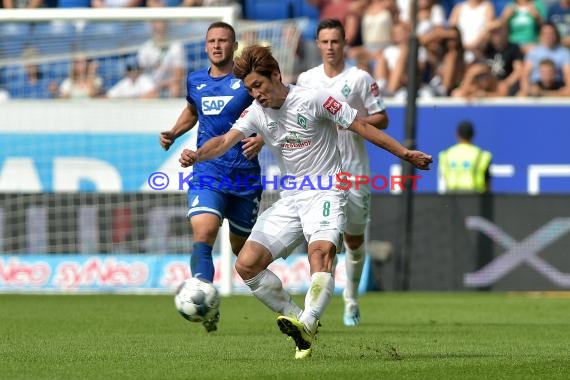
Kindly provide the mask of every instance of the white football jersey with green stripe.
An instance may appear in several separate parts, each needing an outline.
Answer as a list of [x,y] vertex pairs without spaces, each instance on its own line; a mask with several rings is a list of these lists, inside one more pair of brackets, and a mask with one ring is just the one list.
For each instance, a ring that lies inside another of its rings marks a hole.
[[[317,181],[329,181],[329,178],[336,179],[336,175],[341,171],[341,160],[337,142],[338,138],[337,126],[342,129],[347,129],[356,117],[357,111],[344,102],[340,101],[324,90],[315,90],[289,85],[289,93],[280,109],[264,108],[256,100],[244,111],[233,127],[248,136],[257,133],[262,136],[267,146],[272,150],[281,170],[281,176],[291,176],[292,180],[299,182],[308,178],[316,187]],[[290,190],[282,189],[282,197],[299,192],[298,186]]]
[[[377,85],[369,73],[356,67],[346,65],[343,71],[335,77],[329,77],[325,74],[324,65],[320,65],[300,74],[297,80],[297,85],[304,87],[316,89],[325,89],[337,99],[347,103],[353,108],[357,110],[357,116],[362,118],[385,110],[385,105]],[[363,138],[354,132],[339,130],[339,140],[338,144],[342,159],[342,170],[355,175],[370,175],[369,161]]]

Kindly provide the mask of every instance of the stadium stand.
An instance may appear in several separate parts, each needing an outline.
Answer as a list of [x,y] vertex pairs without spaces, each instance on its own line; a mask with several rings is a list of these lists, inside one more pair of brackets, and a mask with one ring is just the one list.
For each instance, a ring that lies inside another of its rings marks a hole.
[[[125,57],[134,54],[135,47],[150,38],[150,26],[148,22],[79,22],[20,23],[8,21],[0,24],[0,87],[5,88],[15,88],[21,81],[22,67],[18,68],[18,61],[27,47],[35,47],[42,57],[42,74],[52,80],[61,81],[61,74],[69,69],[70,56],[77,54],[84,54],[100,63],[99,70],[106,88],[122,74]],[[243,22],[262,22],[296,19],[301,38],[301,47],[304,52],[301,59],[312,62],[310,49],[313,48],[316,30],[319,20],[319,10],[304,0],[242,0]],[[189,64],[188,69],[197,69],[191,64],[204,61],[203,43],[198,41],[188,42],[190,36],[197,36],[202,34],[207,22],[195,21],[177,23],[171,32],[170,39],[183,41]],[[62,8],[90,8],[90,0],[60,0],[49,4]],[[448,18],[452,8],[461,0],[439,0]],[[512,0],[493,0],[498,17]],[[175,7],[180,5],[181,0],[164,0],[164,6]],[[268,40],[263,35],[257,35],[259,41]],[[296,67],[302,67],[306,62],[296,63]],[[550,5],[554,0],[544,0],[545,4]]]
[[95,22],[93,23],[87,23],[81,33],[83,37],[81,39],[80,50],[85,51],[93,51],[111,49],[121,46],[123,42],[123,36],[125,35],[122,23],[99,23]]
[[293,17],[292,7],[294,6],[290,0],[279,1],[271,0],[245,0],[244,4],[245,12],[245,18],[253,20],[265,21],[270,20],[287,19]]
[[[32,29],[32,39],[42,55],[67,54],[73,50],[76,39],[76,28],[74,24],[67,22],[52,22],[50,23],[42,23],[35,25]],[[58,44],[46,43],[44,42],[58,40]]]
[[27,24],[13,23],[8,23],[0,26],[0,57],[4,56],[13,58],[18,57],[22,54],[24,48],[29,40],[31,27]]
[[90,7],[90,1],[88,0],[58,0],[57,6],[60,8],[86,8]]
[[302,25],[302,29],[301,33],[303,40],[314,40],[319,19],[319,11],[314,7],[306,2],[306,0],[293,0],[292,15],[295,18],[307,18],[307,22]]

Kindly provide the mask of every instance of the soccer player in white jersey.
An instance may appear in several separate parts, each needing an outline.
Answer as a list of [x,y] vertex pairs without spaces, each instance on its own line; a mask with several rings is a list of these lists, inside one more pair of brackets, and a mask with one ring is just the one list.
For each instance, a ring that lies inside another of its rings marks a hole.
[[[280,166],[282,178],[293,179],[283,185],[280,199],[259,217],[237,258],[235,268],[255,296],[278,315],[277,324],[283,333],[293,338],[296,346],[295,358],[308,358],[312,352],[312,342],[324,310],[331,300],[334,288],[332,272],[335,256],[342,243],[346,190],[336,182],[341,169],[337,127],[353,131],[374,144],[411,163],[419,169],[428,169],[432,160],[431,156],[419,151],[408,150],[391,137],[356,116],[357,111],[323,90],[316,90],[283,84],[279,66],[268,47],[254,46],[246,47],[234,64],[234,75],[243,80],[245,87],[255,99],[226,134],[211,139],[196,151],[184,149],[179,160],[183,168],[217,157],[244,138],[256,133],[262,137],[267,147],[271,149]],[[281,280],[267,268],[277,258],[285,258],[304,238],[308,243],[308,258],[310,266],[311,280],[305,299],[304,310],[293,302],[289,293],[283,289]]]
[[[335,98],[346,102],[357,111],[357,116],[379,129],[385,129],[388,125],[388,118],[383,100],[377,85],[371,75],[365,71],[347,64],[344,57],[345,37],[344,28],[338,19],[325,19],[320,22],[317,28],[317,46],[321,54],[322,64],[300,74],[296,84],[303,87],[327,89]],[[345,326],[357,326],[360,321],[360,313],[357,297],[366,252],[365,233],[370,219],[369,214],[370,196],[371,192],[370,184],[350,187],[345,209],[346,221],[344,232],[344,241],[346,249],[346,272],[347,282],[343,294],[345,306],[343,319]],[[338,144],[341,156],[343,171],[350,173],[353,180],[355,176],[370,176],[369,160],[363,137],[349,130],[338,129]]]

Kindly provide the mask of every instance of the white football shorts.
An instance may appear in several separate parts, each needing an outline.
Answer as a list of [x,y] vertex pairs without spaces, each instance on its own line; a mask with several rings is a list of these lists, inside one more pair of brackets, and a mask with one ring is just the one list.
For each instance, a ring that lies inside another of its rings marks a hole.
[[370,187],[367,186],[361,187],[357,190],[352,188],[348,190],[348,194],[347,203],[345,209],[346,219],[346,223],[344,231],[349,234],[357,236],[365,233],[368,224],[370,220],[370,204],[371,194]]
[[264,245],[271,253],[274,259],[285,258],[300,244],[305,240],[310,244],[314,241],[321,240],[331,241],[339,250],[342,243],[342,235],[344,231],[345,219],[344,209],[347,195],[345,191],[334,190],[320,191],[303,191],[293,195],[281,198],[259,216],[248,239]]

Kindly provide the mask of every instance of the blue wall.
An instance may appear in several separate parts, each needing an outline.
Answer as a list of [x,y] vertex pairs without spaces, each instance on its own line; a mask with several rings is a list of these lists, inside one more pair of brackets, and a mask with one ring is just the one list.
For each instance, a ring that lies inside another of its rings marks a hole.
[[[470,120],[474,123],[476,131],[474,142],[481,147],[493,153],[493,164],[514,166],[514,176],[510,178],[493,178],[493,191],[504,193],[527,193],[527,167],[532,164],[543,164],[570,165],[570,103],[563,105],[528,106],[528,104],[519,106],[507,105],[474,105],[468,106],[440,105],[418,106],[417,144],[419,149],[433,155],[437,166],[437,153],[455,143],[455,130],[458,123],[463,120]],[[398,163],[397,159],[369,144],[368,148],[373,175],[389,175],[390,165]],[[405,107],[399,106],[388,107],[390,122],[387,132],[400,141],[403,141],[405,125]],[[541,180],[541,192],[570,192],[570,177],[565,178],[548,178]],[[418,190],[426,192],[437,191],[437,171],[434,165],[434,171],[417,173],[423,176],[418,182]]]
[[[469,119],[474,123],[476,130],[475,143],[493,153],[493,165],[512,165],[515,174],[511,177],[493,178],[493,191],[501,193],[527,193],[529,179],[527,174],[529,165],[544,164],[570,166],[570,103],[563,105],[441,105],[420,106],[418,110],[418,133],[417,140],[419,149],[432,154],[436,160],[431,171],[418,173],[423,176],[418,182],[418,190],[422,192],[437,192],[437,153],[455,143],[455,127],[462,119]],[[160,169],[168,159],[175,163],[171,168],[176,171],[182,170],[176,163],[178,159],[176,149],[165,152],[157,145],[159,125],[156,132],[142,129],[115,133],[94,130],[87,132],[79,128],[75,132],[71,125],[61,130],[46,130],[42,133],[18,132],[19,127],[15,126],[7,133],[0,133],[0,192],[10,178],[4,178],[17,169],[18,176],[17,180],[32,183],[41,182],[35,191],[50,192],[60,188],[55,182],[56,160],[63,157],[72,158],[92,159],[94,163],[103,162],[119,176],[121,183],[119,191],[137,192],[145,185],[150,174]],[[372,175],[390,176],[390,166],[399,162],[396,158],[376,147],[369,145]],[[388,106],[390,125],[387,132],[402,142],[404,135],[405,111],[404,106]],[[540,192],[545,193],[561,192],[570,194],[570,177],[555,177],[540,180]],[[33,167],[15,167],[14,159],[25,158],[33,162]],[[86,178],[78,190],[95,191],[99,188]],[[190,138],[177,142],[177,147],[188,146]],[[261,157],[263,162],[271,162],[270,154],[264,152]]]

